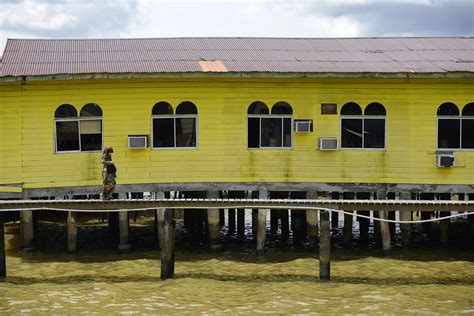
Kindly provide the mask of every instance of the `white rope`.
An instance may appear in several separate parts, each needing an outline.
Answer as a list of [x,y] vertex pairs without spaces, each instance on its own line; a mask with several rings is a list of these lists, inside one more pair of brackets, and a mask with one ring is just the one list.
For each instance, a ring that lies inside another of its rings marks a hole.
[[[376,221],[383,222],[405,224],[426,223],[440,221],[453,218],[474,215],[474,212],[459,213],[443,217],[423,220],[418,220],[406,221],[385,219],[363,215],[352,212],[348,212],[346,211],[320,207],[304,206],[292,206],[294,207],[272,205],[271,209],[294,209],[311,210],[335,212]],[[151,208],[143,208],[119,210],[85,210],[87,209],[76,210],[57,208],[50,208],[40,207],[38,208],[26,208],[10,210],[10,211],[24,211],[46,210],[55,211],[78,212],[91,213],[104,212],[108,213],[112,212],[127,211],[139,211],[162,210],[164,209],[155,207]],[[201,209],[205,210],[210,209],[222,209],[222,206],[176,206],[171,209]],[[262,209],[262,207],[257,207],[253,205],[238,205],[236,206],[231,205],[224,207],[228,209]],[[5,211],[9,211],[9,210],[2,210]]]

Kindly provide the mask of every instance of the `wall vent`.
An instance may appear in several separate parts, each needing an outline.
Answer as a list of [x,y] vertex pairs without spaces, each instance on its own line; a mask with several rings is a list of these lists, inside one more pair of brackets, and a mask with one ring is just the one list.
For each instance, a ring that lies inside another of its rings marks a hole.
[[312,120],[295,120],[295,132],[298,133],[308,133],[313,131],[313,129]]
[[319,138],[319,150],[337,150],[338,148],[338,139],[336,138]]
[[148,139],[147,135],[128,135],[128,148],[133,149],[143,149],[148,147]]
[[455,165],[455,158],[454,154],[438,154],[437,157],[437,166],[440,167],[454,167]]

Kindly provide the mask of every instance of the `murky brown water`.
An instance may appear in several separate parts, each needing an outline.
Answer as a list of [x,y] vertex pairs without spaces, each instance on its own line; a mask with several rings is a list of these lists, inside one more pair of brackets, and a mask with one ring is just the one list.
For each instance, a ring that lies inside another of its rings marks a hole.
[[130,254],[120,255],[111,247],[105,250],[93,249],[71,255],[62,250],[40,250],[28,253],[18,251],[18,234],[16,226],[6,226],[8,276],[5,283],[0,283],[0,314],[28,313],[33,314],[162,314],[177,313],[234,314],[238,313],[301,314],[353,313],[416,314],[474,314],[474,255],[472,251],[460,250],[418,248],[407,252],[396,250],[393,258],[382,258],[378,249],[351,251],[333,251],[332,270],[331,282],[319,282],[317,255],[304,250],[286,249],[270,249],[264,258],[255,256],[249,247],[235,247],[222,253],[211,254],[202,249],[194,250],[190,248],[178,249],[176,255],[176,278],[161,282],[159,252],[145,247],[137,249]]

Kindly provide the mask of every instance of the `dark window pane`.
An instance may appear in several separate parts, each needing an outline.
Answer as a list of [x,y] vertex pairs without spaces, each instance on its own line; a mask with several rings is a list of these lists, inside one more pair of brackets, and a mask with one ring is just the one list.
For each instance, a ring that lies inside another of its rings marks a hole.
[[62,104],[55,112],[55,118],[78,117],[77,116],[77,112],[75,108],[71,105],[67,104]]
[[175,140],[174,137],[174,118],[161,118],[163,119],[153,118],[153,147],[157,148],[170,147],[174,147]]
[[81,146],[81,151],[97,151],[102,149],[102,120],[80,120]]
[[452,103],[444,103],[438,108],[437,115],[442,115],[459,116],[459,110],[456,105],[455,105]]
[[462,115],[465,116],[474,116],[474,103],[470,103],[466,105],[465,106],[462,111]]
[[262,132],[261,130],[262,135],[261,140],[261,147],[282,147],[282,118],[261,118],[261,126]]
[[176,118],[176,147],[196,147],[196,118]]
[[368,105],[365,110],[365,115],[375,115],[384,116],[386,115],[386,111],[384,107],[379,103],[372,103]]
[[362,119],[341,119],[341,148],[362,148]]
[[56,138],[57,150],[58,152],[63,151],[75,151],[79,150],[79,125],[78,121],[71,121],[67,122],[56,122]]
[[157,102],[159,103],[155,104],[152,110],[152,115],[172,115],[173,113],[173,109],[171,105],[169,103],[165,102]]
[[438,148],[460,148],[460,119],[438,119]]
[[265,103],[258,101],[256,102],[254,102],[249,106],[247,114],[269,114],[269,110]]
[[248,148],[259,148],[260,146],[260,118],[248,118]]
[[345,104],[341,109],[341,115],[362,115],[362,111],[359,105],[353,102],[352,102]]
[[283,134],[284,139],[283,140],[283,147],[291,147],[291,134],[292,130],[291,125],[291,118],[284,118],[283,121],[283,125],[284,129]]
[[96,104],[91,103],[86,105],[81,109],[80,114],[81,117],[85,117],[102,116],[103,114],[101,108]]
[[385,134],[385,119],[364,119],[364,148],[384,148]]
[[176,114],[197,114],[197,109],[195,105],[192,102],[186,101],[179,104],[176,110]]
[[462,122],[462,148],[467,149],[474,149],[474,119],[463,119]]
[[284,102],[277,102],[272,108],[271,114],[287,115],[291,115],[292,113],[292,109],[290,105],[288,103]]

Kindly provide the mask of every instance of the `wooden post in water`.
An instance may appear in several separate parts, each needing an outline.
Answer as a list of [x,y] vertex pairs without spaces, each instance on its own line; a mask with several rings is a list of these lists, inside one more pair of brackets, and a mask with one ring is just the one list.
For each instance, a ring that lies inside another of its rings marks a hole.
[[175,255],[175,231],[174,214],[174,210],[170,209],[160,209],[158,216],[158,223],[159,229],[162,233],[160,234],[161,260],[161,279],[168,279],[172,277],[174,273]]
[[33,249],[34,239],[34,230],[33,215],[33,211],[21,211],[20,214],[20,218],[21,246],[22,250],[27,251],[29,251]]
[[[352,233],[353,215],[344,214],[344,218],[343,237],[343,246],[346,248],[351,248],[352,244],[352,237],[353,239]],[[347,200],[351,200],[355,198],[355,196],[354,192],[346,192],[343,194],[343,198]],[[351,213],[353,213],[352,210]]]
[[[163,213],[165,209],[163,208],[158,208],[156,211],[156,224],[157,232],[156,232],[158,239],[158,246],[160,249],[160,245],[161,241],[163,238],[162,233],[163,235],[162,224],[161,222],[160,224],[160,214],[162,214]],[[162,191],[158,191],[156,194],[156,199],[160,200],[165,198],[165,193]]]
[[[309,247],[312,249],[316,249],[317,240],[318,234],[318,215],[319,211],[315,210],[306,210],[307,236],[308,234]],[[318,199],[317,198],[317,192],[312,191],[308,191],[306,194],[307,199],[314,200]]]
[[4,214],[0,212],[0,281],[4,279],[6,276],[6,259],[5,246],[4,225]]
[[[439,222],[440,232],[440,241],[442,246],[444,247],[448,246],[449,242],[449,235],[450,219],[444,219],[446,220],[442,220]],[[443,193],[439,195],[441,201],[442,200],[451,200],[451,194],[449,193]],[[449,212],[440,212],[439,215],[441,217],[446,217],[451,215],[451,212],[447,211]]]
[[71,252],[75,252],[77,249],[77,213],[75,212],[70,211],[68,212],[67,223],[67,233],[68,251]]
[[[382,243],[383,252],[385,256],[390,256],[391,254],[391,241],[390,230],[388,222],[385,222],[381,221],[380,224],[380,228]],[[377,191],[377,199],[380,200],[385,200],[386,198],[386,192],[381,190]],[[379,218],[382,219],[388,219],[388,212],[386,211],[379,211]]]
[[[400,224],[400,227],[402,239],[402,243],[404,248],[408,248],[410,243],[411,235],[411,231],[412,229],[411,224]],[[401,221],[411,221],[412,219],[412,212],[410,211],[400,210],[399,213],[399,217]],[[409,192],[400,192],[399,199],[402,200],[411,200],[411,193]]]
[[330,250],[331,246],[330,241],[330,220],[329,222],[330,213],[329,211],[321,210],[320,213],[320,247],[319,251],[320,271],[320,280],[330,280]]
[[235,233],[236,221],[236,210],[234,209],[228,209],[228,232],[229,234],[233,234]]
[[[257,255],[262,255],[264,252],[265,248],[266,226],[266,222],[268,209],[258,209],[257,222],[257,234],[256,251]],[[268,190],[264,188],[260,188],[262,189],[259,189],[259,198],[262,199],[268,199],[269,193],[268,195]]]
[[131,247],[129,243],[129,224],[128,211],[120,211],[118,212],[119,222],[119,243],[118,248],[120,253],[126,253],[130,251]]
[[[210,246],[211,251],[216,251],[221,249],[220,236],[220,226],[219,209],[207,209],[207,218],[209,230],[209,234]],[[207,199],[215,199],[219,198],[219,191],[207,191]]]
[[[337,212],[331,212],[331,227],[334,228],[338,228],[339,220],[339,213]],[[339,192],[331,192],[331,199],[336,200],[340,199],[339,198]]]
[[237,237],[239,238],[243,238],[245,234],[245,209],[238,209],[237,212]]

